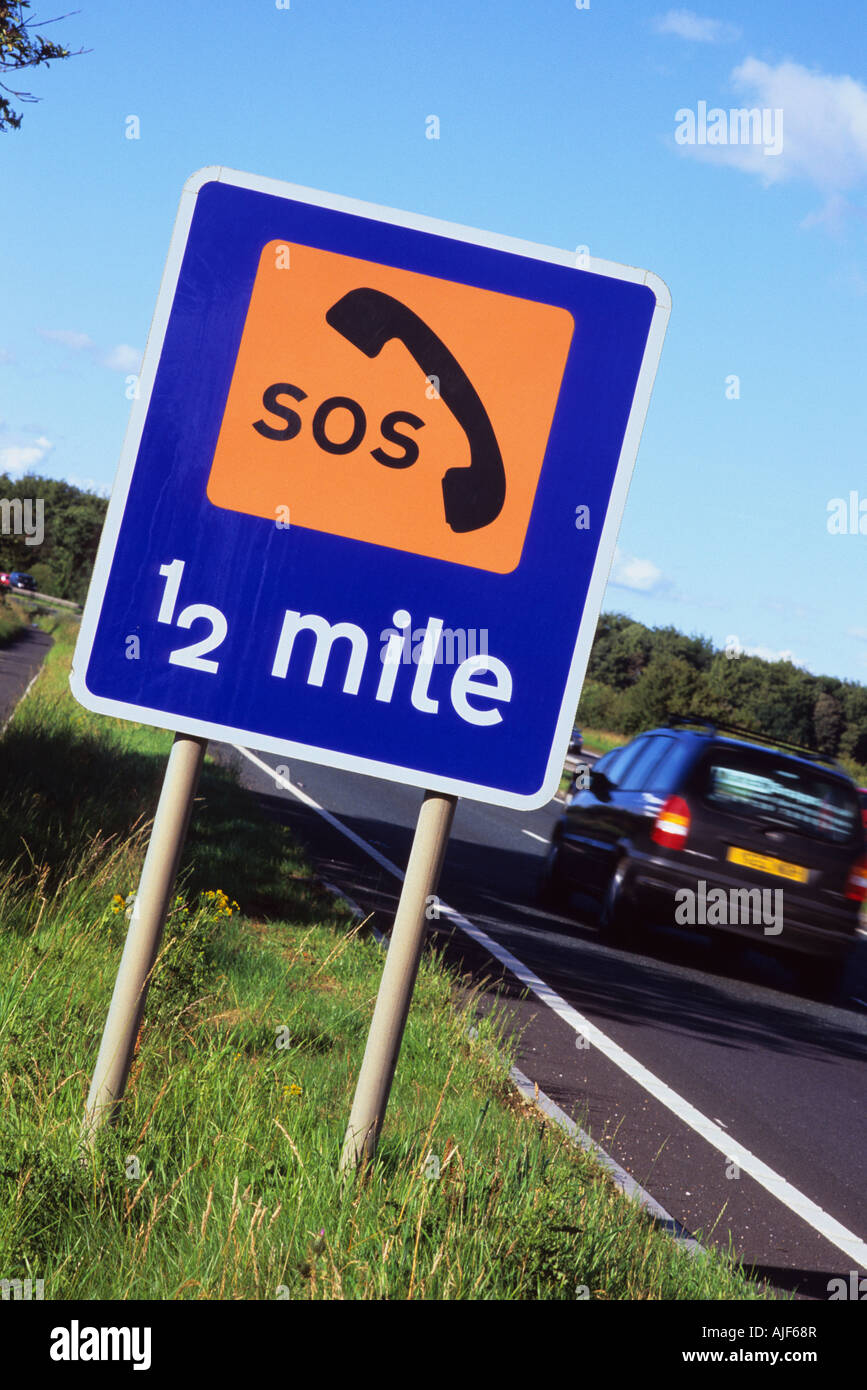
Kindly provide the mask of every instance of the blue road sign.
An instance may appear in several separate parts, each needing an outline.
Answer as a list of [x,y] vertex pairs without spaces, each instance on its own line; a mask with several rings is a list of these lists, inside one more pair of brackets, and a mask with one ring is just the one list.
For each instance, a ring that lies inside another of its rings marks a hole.
[[192,176],[184,190],[74,659],[71,686],[76,699],[93,711],[518,808],[543,805],[558,785],[669,313],[668,289],[654,274],[534,244],[214,167]]

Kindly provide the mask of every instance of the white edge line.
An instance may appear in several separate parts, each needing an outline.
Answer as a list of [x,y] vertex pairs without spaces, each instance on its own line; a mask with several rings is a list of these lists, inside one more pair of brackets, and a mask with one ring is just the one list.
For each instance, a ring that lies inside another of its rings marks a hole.
[[551,1098],[515,1066],[510,1068],[510,1076],[517,1088],[525,1098],[550,1118],[570,1136],[578,1147],[593,1154],[621,1192],[649,1213],[659,1225],[666,1228],[669,1235],[691,1254],[705,1253],[704,1247],[633,1178],[559,1107]]
[[259,757],[248,749],[240,745],[230,745],[266,774],[277,786],[289,791],[298,799],[318,812],[325,820],[397,878],[403,879],[403,871],[366,841],[341,822],[289,779],[277,773]]
[[[545,1093],[516,1066],[511,1066],[509,1072],[511,1080],[523,1098],[548,1117],[570,1137],[577,1147],[594,1155],[600,1165],[623,1194],[642,1208],[679,1244],[690,1254],[704,1253],[704,1247],[634,1179],[588,1134],[582,1129]],[[323,879],[323,887],[336,898],[347,905],[356,921],[363,919],[365,914],[356,901],[337,885]],[[370,922],[370,929],[380,947],[387,950],[388,939]]]
[[626,1074],[710,1144],[826,1239],[863,1268],[867,1270],[867,1243],[839,1222],[719,1127],[573,1008],[512,954],[459,914],[442,903],[440,910],[503,964],[542,1002]]
[[323,884],[327,891],[347,905],[349,908],[352,916],[356,918],[363,918],[364,914],[359,905],[342,889],[337,885],[329,881],[322,880]]
[[26,698],[42,670],[42,664],[31,679],[26,688],[13,707],[8,718],[0,730],[0,738],[5,733],[20,706]]
[[[323,886],[335,897],[349,907],[352,916],[357,920],[363,920],[365,915],[360,906],[342,889],[338,885],[323,880]],[[387,938],[370,920],[368,924],[371,932],[379,945],[387,949]]]
[[[441,901],[439,910],[502,964],[534,995],[577,1033],[584,1037],[615,1065],[723,1155],[728,1162],[733,1162],[780,1202],[863,1269],[867,1271],[867,1242],[844,1226],[698,1110],[570,1005],[516,957],[461,914]],[[233,745],[269,776],[318,813],[330,824],[398,878],[404,877],[400,869],[289,780],[281,777],[247,749]]]

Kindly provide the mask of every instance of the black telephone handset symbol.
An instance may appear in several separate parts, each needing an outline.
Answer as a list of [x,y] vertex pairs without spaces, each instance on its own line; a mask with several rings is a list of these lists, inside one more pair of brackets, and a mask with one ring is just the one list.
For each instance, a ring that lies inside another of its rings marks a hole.
[[358,288],[347,293],[326,312],[326,322],[370,358],[376,357],[387,342],[397,337],[405,346],[426,377],[437,377],[439,394],[467,436],[470,447],[470,466],[449,468],[442,479],[445,518],[453,532],[466,533],[489,525],[499,515],[505,501],[506,481],[502,457],[490,419],[472,383],[448,348],[420,317],[399,300],[374,288]]

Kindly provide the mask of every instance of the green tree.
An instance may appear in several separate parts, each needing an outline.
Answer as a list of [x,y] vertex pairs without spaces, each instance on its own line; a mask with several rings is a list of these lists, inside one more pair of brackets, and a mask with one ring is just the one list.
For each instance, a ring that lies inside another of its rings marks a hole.
[[605,614],[600,619],[588,669],[588,678],[611,686],[616,690],[623,690],[634,684],[649,660],[651,648],[651,632],[645,626],[621,614]]
[[843,761],[857,778],[867,785],[867,687],[855,682],[843,682],[832,676],[815,676],[787,662],[715,651],[708,638],[684,635],[672,627],[650,629],[622,614],[601,614],[576,722],[621,733],[636,733],[677,715],[693,715],[742,727],[765,736],[814,747]]
[[708,669],[713,658],[714,650],[710,639],[694,635],[689,637],[670,626],[663,628],[654,628],[649,631],[651,659],[658,657],[674,657],[684,660],[697,671],[704,671]]
[[718,653],[712,663],[710,674],[711,687],[723,706],[723,717],[730,722],[769,737],[811,746],[814,739],[813,714],[817,694],[815,678],[787,661],[768,662],[760,658],[743,656],[732,660]]
[[839,700],[826,691],[822,691],[816,699],[813,712],[813,723],[816,745],[821,752],[833,756],[837,754],[845,722],[843,708]]
[[[33,574],[42,592],[79,602],[84,600],[91,575],[107,506],[105,499],[83,491],[66,482],[27,473],[17,480],[0,473],[0,570],[19,570]],[[36,525],[40,516],[42,535]]]
[[842,700],[845,716],[845,728],[841,738],[839,752],[861,764],[867,764],[867,688],[861,685],[848,683],[843,687]]
[[[48,40],[33,31],[57,20],[48,20],[36,25],[24,12],[31,8],[30,0],[0,0],[0,73],[4,74],[49,64],[54,60],[77,56],[87,50],[79,49],[74,56],[66,45]],[[27,92],[17,90],[0,81],[0,91],[5,92],[8,96],[0,95],[0,131],[19,128],[23,119],[14,109],[8,97],[24,102],[33,102],[40,99]]]
[[699,679],[698,673],[681,657],[658,656],[651,660],[634,685],[624,692],[618,700],[616,711],[620,718],[623,732],[634,733],[663,724],[673,716],[693,712]]
[[576,716],[576,723],[600,730],[604,730],[614,727],[610,723],[617,705],[618,696],[612,687],[596,681],[589,680],[584,682]]
[[760,658],[748,656],[730,658],[723,652],[717,652],[714,656],[707,674],[707,689],[716,717],[729,723],[750,727],[759,727],[752,722],[756,718],[755,705],[761,685],[763,663]]

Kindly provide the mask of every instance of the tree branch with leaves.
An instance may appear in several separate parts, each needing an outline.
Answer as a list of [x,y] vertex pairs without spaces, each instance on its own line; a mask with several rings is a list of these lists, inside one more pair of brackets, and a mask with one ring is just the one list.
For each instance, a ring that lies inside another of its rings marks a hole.
[[[25,12],[31,8],[30,0],[0,0],[0,75],[48,64],[54,60],[77,56],[90,50],[80,49],[74,54],[65,45],[51,41],[34,31],[71,16],[67,14],[37,24]],[[21,127],[22,117],[13,107],[10,97],[19,102],[34,102],[40,99],[31,93],[15,89],[0,80],[0,132]]]

